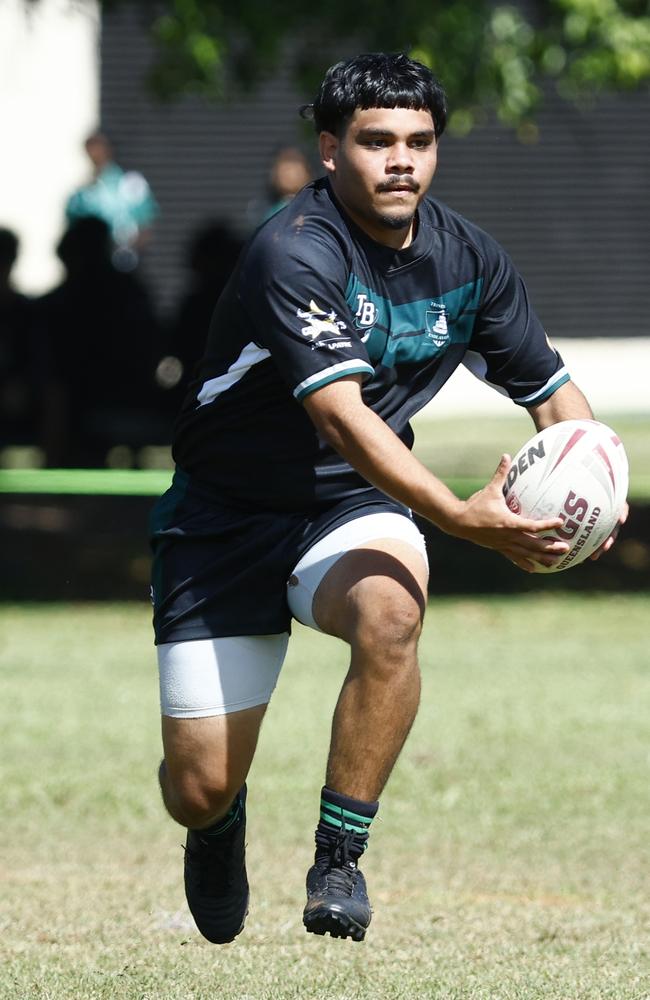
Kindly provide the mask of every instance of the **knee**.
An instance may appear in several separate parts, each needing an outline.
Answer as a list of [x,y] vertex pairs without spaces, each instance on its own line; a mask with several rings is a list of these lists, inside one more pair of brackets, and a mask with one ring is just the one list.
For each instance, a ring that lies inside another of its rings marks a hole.
[[364,589],[353,595],[350,611],[350,642],[352,646],[371,653],[377,659],[388,658],[393,662],[401,657],[411,657],[415,652],[421,630],[423,609],[419,602],[401,587],[388,585]]
[[240,787],[240,783],[233,783],[224,778],[218,778],[201,771],[186,769],[176,769],[168,766],[163,760],[160,771],[160,782],[165,804],[169,812],[176,821],[189,828],[200,828],[218,820],[227,813]]

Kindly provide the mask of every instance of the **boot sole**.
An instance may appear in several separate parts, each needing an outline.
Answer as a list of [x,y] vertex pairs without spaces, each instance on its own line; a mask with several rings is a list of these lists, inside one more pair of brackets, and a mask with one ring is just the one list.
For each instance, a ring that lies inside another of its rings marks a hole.
[[338,909],[321,908],[313,911],[307,916],[303,916],[303,923],[307,932],[323,936],[328,933],[334,938],[345,939],[349,937],[355,941],[363,941],[367,927],[352,919],[347,913]]
[[241,923],[237,930],[233,932],[229,931],[225,932],[221,930],[215,933],[212,929],[206,931],[202,929],[196,918],[192,915],[198,930],[205,939],[211,943],[220,945],[231,943],[244,929],[249,912],[248,905]]
[[186,899],[189,911],[200,934],[210,943],[219,945],[231,943],[244,929],[249,914],[250,900],[250,891],[247,884],[247,890],[244,902],[243,913],[240,909],[241,916],[239,925],[235,925],[233,920],[225,921],[221,918],[203,909],[193,908],[186,886]]

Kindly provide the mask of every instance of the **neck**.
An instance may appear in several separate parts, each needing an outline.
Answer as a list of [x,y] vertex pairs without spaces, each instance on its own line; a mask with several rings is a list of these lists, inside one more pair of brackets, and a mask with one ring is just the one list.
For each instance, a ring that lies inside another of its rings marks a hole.
[[374,224],[344,205],[348,213],[357,225],[374,241],[395,250],[407,249],[412,243],[415,235],[416,227],[416,221],[415,216],[404,228],[396,229],[378,223]]
[[413,217],[407,225],[402,228],[396,229],[383,225],[379,222],[375,223],[358,213],[341,198],[338,193],[334,191],[337,198],[341,203],[346,212],[360,229],[374,241],[395,250],[400,250],[408,248],[414,240],[417,230],[417,214]]

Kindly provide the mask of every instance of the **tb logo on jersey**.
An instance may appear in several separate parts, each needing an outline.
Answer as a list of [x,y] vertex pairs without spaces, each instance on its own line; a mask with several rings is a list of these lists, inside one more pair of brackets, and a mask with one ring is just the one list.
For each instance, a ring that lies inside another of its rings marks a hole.
[[364,292],[357,294],[357,309],[355,315],[355,326],[368,332],[360,339],[364,342],[368,339],[371,330],[377,322],[378,314],[377,306],[369,299]]
[[440,348],[447,344],[450,338],[448,328],[445,303],[431,302],[429,307],[425,313],[425,324],[427,336],[430,337],[436,347]]

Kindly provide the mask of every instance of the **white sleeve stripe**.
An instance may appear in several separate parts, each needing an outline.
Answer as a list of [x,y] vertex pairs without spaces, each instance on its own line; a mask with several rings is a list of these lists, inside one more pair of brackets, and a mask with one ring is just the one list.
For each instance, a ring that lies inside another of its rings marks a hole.
[[241,380],[254,365],[271,356],[269,351],[250,341],[242,350],[237,359],[233,362],[225,373],[208,380],[203,384],[197,395],[197,400],[199,407],[213,402],[218,396]]
[[341,373],[353,371],[354,372],[374,374],[374,370],[371,365],[360,359],[341,362],[310,376],[297,385],[293,391],[294,397],[299,397],[305,390],[310,388],[322,381],[327,382],[334,375],[338,375]]
[[539,397],[545,394],[550,389],[559,382],[567,379],[569,374],[565,366],[553,374],[543,387],[528,395],[523,397],[513,397],[513,402],[520,404],[524,404],[532,402]]

